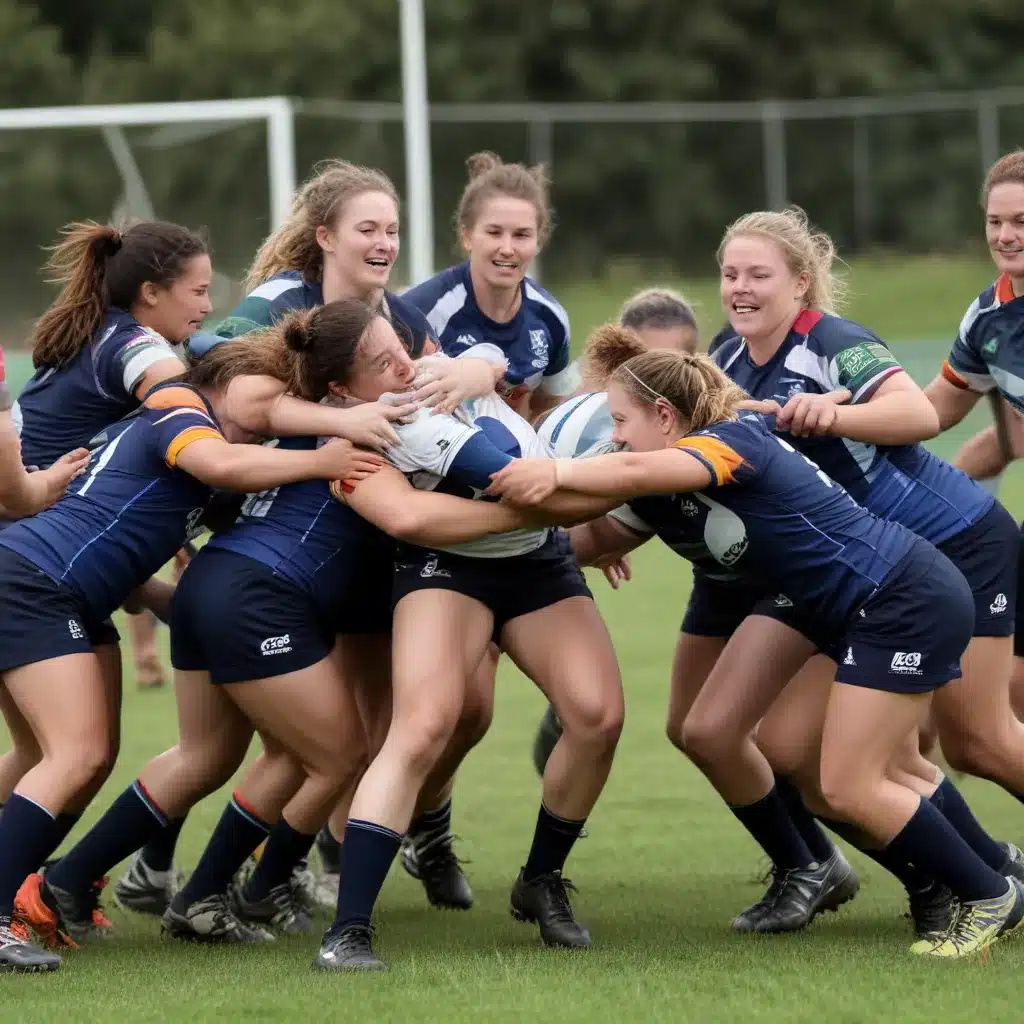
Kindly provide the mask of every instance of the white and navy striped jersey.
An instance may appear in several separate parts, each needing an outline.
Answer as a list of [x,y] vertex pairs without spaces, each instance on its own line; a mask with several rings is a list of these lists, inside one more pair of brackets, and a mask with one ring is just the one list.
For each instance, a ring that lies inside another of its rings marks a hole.
[[[394,424],[401,444],[388,450],[387,457],[418,489],[440,491],[471,499],[481,499],[492,474],[517,457],[548,457],[548,450],[530,424],[513,410],[497,394],[463,401],[452,415],[434,414],[428,409],[421,409],[408,424]],[[502,558],[527,554],[539,548],[548,537],[548,529],[521,529],[502,534],[495,534],[444,549],[453,553],[477,558]],[[468,357],[490,358],[493,352],[484,351],[490,346],[478,346],[463,353]]]
[[499,323],[482,313],[475,299],[468,262],[447,269],[404,293],[402,298],[423,312],[445,353],[456,357],[480,342],[495,344],[502,350],[508,364],[503,390],[506,399],[515,405],[525,394],[538,390],[560,397],[571,395],[580,385],[579,369],[571,362],[569,317],[561,304],[549,293],[527,277],[522,282],[522,299],[519,311],[509,322]]

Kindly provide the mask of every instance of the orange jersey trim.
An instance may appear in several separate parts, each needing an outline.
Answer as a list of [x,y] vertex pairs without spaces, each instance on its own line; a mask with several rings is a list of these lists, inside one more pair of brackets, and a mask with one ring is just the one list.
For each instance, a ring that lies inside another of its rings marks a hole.
[[944,360],[942,365],[941,372],[943,378],[956,387],[962,390],[968,390],[970,386],[966,380],[965,380],[952,369],[948,360]]
[[169,444],[165,454],[165,460],[169,466],[175,467],[181,452],[190,444],[201,439],[217,439],[226,443],[224,436],[218,431],[210,427],[198,426],[192,426],[179,433]]
[[711,468],[715,478],[714,482],[719,485],[731,482],[735,479],[735,472],[744,462],[743,458],[735,451],[719,439],[709,436],[695,436],[681,439],[673,445],[683,451],[690,451],[698,454]]
[[330,482],[329,487],[330,495],[343,504],[347,504],[345,495],[350,494],[354,491],[356,485],[356,481],[335,480]]
[[1013,288],[1012,281],[1008,273],[1003,273],[997,280],[995,284],[995,298],[1000,304],[1012,301],[1016,298]]
[[204,401],[196,392],[188,387],[165,387],[153,393],[148,394],[144,401],[146,407],[152,409],[167,409],[175,407],[185,407],[197,409],[208,415],[208,410]]

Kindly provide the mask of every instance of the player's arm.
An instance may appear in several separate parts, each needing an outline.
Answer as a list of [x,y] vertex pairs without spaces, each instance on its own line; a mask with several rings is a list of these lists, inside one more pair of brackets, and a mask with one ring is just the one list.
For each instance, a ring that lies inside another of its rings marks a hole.
[[621,558],[646,542],[652,534],[636,532],[614,516],[606,515],[574,527],[567,532],[574,552],[581,565],[592,565],[596,562],[610,558]]
[[347,409],[342,409],[297,398],[287,393],[283,382],[267,376],[244,375],[234,378],[226,388],[226,415],[247,432],[266,437],[314,436],[343,438],[355,445],[382,450],[399,443],[391,423],[415,412],[417,405],[411,401],[402,405],[368,403]]
[[878,445],[896,445],[911,444],[935,437],[940,432],[940,423],[936,410],[922,389],[902,370],[882,382],[866,402],[855,404],[834,404],[835,418],[829,432],[834,435]]
[[354,448],[349,442],[341,440],[333,441],[313,451],[290,451],[249,444],[231,444],[213,432],[200,433],[202,428],[197,428],[194,437],[182,436],[175,440],[185,447],[168,446],[166,459],[169,466],[177,466],[211,487],[245,493],[259,492],[307,479],[362,479],[380,469],[384,464],[380,457]]
[[392,467],[384,467],[381,471],[357,483],[332,484],[332,493],[351,507],[360,515],[390,535],[400,540],[426,547],[461,544],[494,533],[501,533],[536,524],[529,513],[498,502],[476,501],[414,488],[402,473]]
[[89,453],[87,449],[78,449],[64,456],[47,469],[29,473],[22,464],[20,442],[10,412],[3,408],[0,412],[0,511],[11,518],[19,518],[33,515],[47,508],[61,497],[70,481],[82,473],[88,463]]
[[744,460],[728,446],[713,437],[686,438],[686,447],[675,447],[653,452],[622,452],[575,460],[523,459],[515,460],[494,476],[489,493],[500,495],[520,504],[537,504],[561,489],[621,501],[633,497],[701,490],[713,483],[726,483],[733,479],[733,473]]
[[935,410],[938,418],[940,431],[948,430],[963,420],[977,403],[981,396],[982,392],[972,389],[964,379],[957,376],[956,380],[952,379],[955,374],[946,363],[941,371],[925,389],[925,394]]

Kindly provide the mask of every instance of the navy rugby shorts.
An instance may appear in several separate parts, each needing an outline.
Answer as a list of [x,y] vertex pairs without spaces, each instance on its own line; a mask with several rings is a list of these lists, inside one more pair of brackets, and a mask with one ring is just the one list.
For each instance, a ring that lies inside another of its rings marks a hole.
[[974,633],[975,598],[965,578],[950,560],[928,542],[919,539],[855,616],[845,634],[830,653],[837,663],[836,681],[892,692],[919,693],[933,691],[961,674],[960,659]]
[[95,647],[117,643],[120,635],[109,618],[101,619],[89,610],[82,598],[66,585],[56,582],[21,554],[0,545],[0,672],[66,655],[91,652]]
[[970,526],[937,546],[953,563],[968,582],[975,600],[975,636],[1009,636],[1015,632],[1015,620],[1018,603],[1020,531],[1015,521],[1000,503],[996,502],[989,511]]
[[264,563],[231,551],[206,547],[186,567],[175,593],[171,610],[171,661],[176,670],[209,672],[212,683],[219,684],[259,680],[299,671],[323,660],[333,650],[337,633],[388,632],[391,618],[389,579],[351,596],[347,601],[325,600],[274,571]]
[[567,598],[581,596],[593,598],[564,531],[552,530],[547,540],[536,550],[527,554],[500,558],[481,558],[400,545],[396,555],[393,596],[395,606],[408,594],[427,589],[453,591],[471,597],[487,607],[494,615],[493,637],[497,641],[505,624],[516,618],[550,606]]

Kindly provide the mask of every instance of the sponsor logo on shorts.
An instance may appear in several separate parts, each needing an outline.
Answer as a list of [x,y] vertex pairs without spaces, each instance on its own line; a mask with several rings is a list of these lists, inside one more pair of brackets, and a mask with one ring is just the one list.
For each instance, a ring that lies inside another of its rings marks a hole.
[[292,652],[290,634],[285,634],[280,636],[275,636],[264,639],[260,645],[261,655],[268,656]]
[[68,625],[70,636],[74,639],[82,639],[85,637],[85,633],[81,625],[75,619],[68,619]]
[[915,675],[922,675],[920,667],[922,657],[919,652],[897,652],[893,656],[890,668],[890,673],[894,674]]
[[998,593],[990,606],[990,611],[993,615],[1002,614],[1006,612],[1008,605],[1007,596],[1003,593]]
[[430,557],[420,571],[421,578],[440,577],[450,577],[451,573],[446,570],[438,568],[438,558],[436,555]]
[[782,608],[793,607],[793,602],[784,594],[775,595],[773,602],[775,607]]
[[739,560],[745,552],[748,546],[748,539],[744,538],[729,546],[721,555],[717,556],[717,560],[723,565],[730,566]]
[[845,665],[856,666],[857,664],[853,654],[852,647],[849,647],[844,658],[842,663]]

